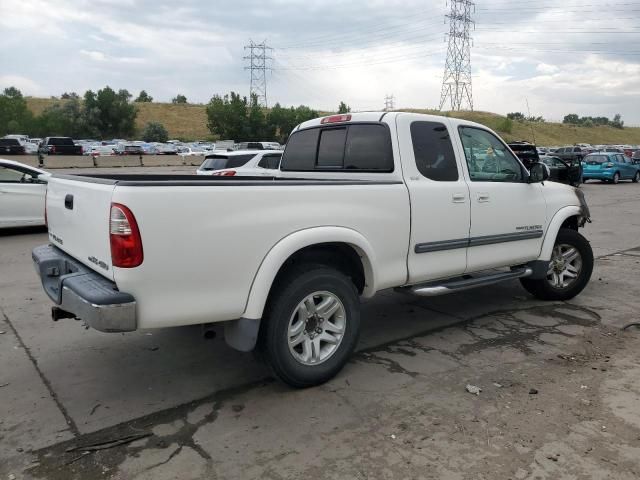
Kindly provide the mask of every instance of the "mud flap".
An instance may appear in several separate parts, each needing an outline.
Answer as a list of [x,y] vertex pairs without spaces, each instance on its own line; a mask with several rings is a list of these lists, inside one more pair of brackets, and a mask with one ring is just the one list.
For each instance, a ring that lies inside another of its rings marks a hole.
[[242,352],[248,352],[254,349],[257,342],[261,319],[253,319],[241,318],[241,319],[225,323],[224,331],[226,343],[231,347]]

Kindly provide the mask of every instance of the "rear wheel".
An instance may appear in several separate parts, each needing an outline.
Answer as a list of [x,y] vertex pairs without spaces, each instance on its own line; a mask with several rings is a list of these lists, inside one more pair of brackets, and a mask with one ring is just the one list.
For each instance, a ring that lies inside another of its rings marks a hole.
[[632,179],[633,184],[634,183],[636,183],[640,182],[640,171],[637,171]]
[[301,388],[313,386],[326,382],[337,374],[347,362],[357,343],[360,323],[360,304],[357,290],[351,280],[341,272],[325,266],[304,264],[291,270],[275,288],[280,289],[272,296],[265,319],[266,323],[261,336],[262,349],[275,374],[284,382],[294,387]]
[[542,279],[533,279],[525,278],[521,279],[521,283],[526,290],[537,298],[544,300],[568,300],[576,296],[585,288],[589,281],[593,270],[593,253],[589,242],[577,231],[570,229],[561,229],[556,240],[546,277]]

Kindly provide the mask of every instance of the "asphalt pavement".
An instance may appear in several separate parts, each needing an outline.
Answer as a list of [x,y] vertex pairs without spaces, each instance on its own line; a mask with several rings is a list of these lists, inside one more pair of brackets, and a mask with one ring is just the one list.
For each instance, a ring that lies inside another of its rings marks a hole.
[[[598,256],[592,282],[582,295],[570,302],[554,304],[535,301],[515,281],[443,297],[421,299],[385,291],[363,305],[363,330],[358,354],[335,380],[322,387],[301,391],[291,390],[277,382],[255,356],[227,348],[221,335],[205,340],[201,326],[107,335],[85,328],[75,320],[50,321],[50,305],[31,264],[31,248],[47,242],[45,231],[23,230],[0,233],[0,474],[24,478],[217,478],[536,478],[558,478],[562,475],[610,475],[614,478],[637,478],[640,473],[640,357],[637,353],[638,334],[620,328],[637,318],[640,277],[640,185],[625,183],[616,186],[591,182],[583,187],[594,221],[584,231]],[[145,436],[135,441],[75,455],[66,449],[135,435]],[[608,443],[614,452],[600,452],[587,461],[577,436],[596,449]],[[479,384],[483,391],[478,397],[465,391],[466,383]],[[516,438],[513,428],[527,430],[536,433],[529,439]],[[576,418],[572,412],[599,407]],[[154,169],[172,174],[184,168]],[[584,466],[567,461],[579,457]]]

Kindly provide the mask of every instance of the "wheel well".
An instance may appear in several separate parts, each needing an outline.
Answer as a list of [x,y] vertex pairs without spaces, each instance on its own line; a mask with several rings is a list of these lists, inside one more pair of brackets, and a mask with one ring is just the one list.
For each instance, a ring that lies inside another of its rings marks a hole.
[[280,268],[275,278],[270,291],[269,296],[275,287],[292,267],[304,263],[322,264],[336,269],[351,279],[360,294],[362,293],[365,285],[365,276],[363,264],[359,254],[351,245],[344,243],[324,243],[310,246],[299,250],[290,256]]
[[561,226],[561,230],[563,228],[571,229],[577,231],[578,231],[579,225],[579,221],[578,216],[573,216],[566,219]]

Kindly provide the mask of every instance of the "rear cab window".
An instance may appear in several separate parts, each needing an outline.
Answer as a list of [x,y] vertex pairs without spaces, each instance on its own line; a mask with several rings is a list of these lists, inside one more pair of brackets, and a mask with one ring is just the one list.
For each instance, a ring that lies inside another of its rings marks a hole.
[[315,127],[295,132],[290,137],[282,158],[281,171],[336,171],[359,172],[392,172],[394,168],[394,162],[389,129],[384,123],[352,123],[338,125]]

